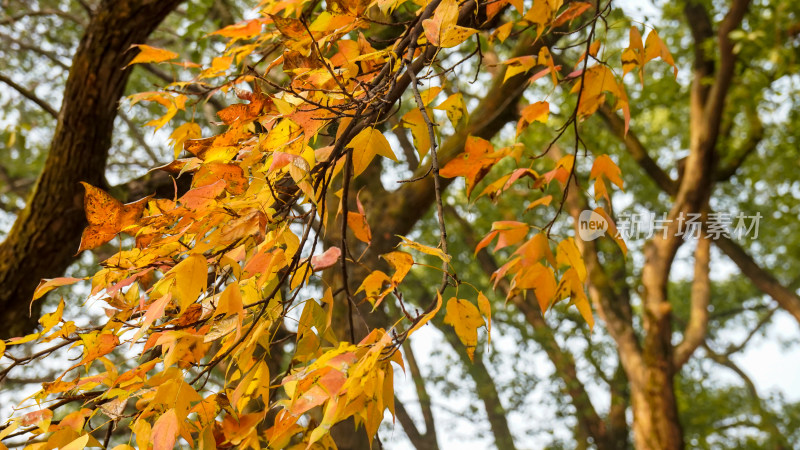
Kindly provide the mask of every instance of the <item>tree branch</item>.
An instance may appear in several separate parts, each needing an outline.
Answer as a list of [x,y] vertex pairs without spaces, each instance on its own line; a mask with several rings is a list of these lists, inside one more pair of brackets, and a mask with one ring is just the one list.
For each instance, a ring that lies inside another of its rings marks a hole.
[[403,351],[409,364],[409,368],[416,390],[426,429],[423,437],[427,440],[431,441],[435,444],[437,441],[437,436],[434,418],[431,407],[431,399],[427,391],[424,378],[421,372],[410,344],[407,340],[403,342]]
[[15,82],[10,78],[0,73],[0,82],[4,83],[15,90],[23,96],[37,104],[41,108],[55,119],[58,119],[58,111],[36,95],[31,91],[23,87]]
[[0,20],[0,26],[11,24],[23,18],[27,17],[56,16],[69,20],[81,26],[85,26],[83,19],[68,12],[57,9],[48,9],[50,8],[33,11],[22,11],[12,15],[10,15]]
[[5,33],[0,33],[0,38],[17,46],[22,50],[28,50],[43,56],[47,58],[56,65],[65,70],[69,70],[69,66],[60,60],[59,56],[53,52],[45,50],[38,46],[21,41]]
[[715,241],[715,245],[727,255],[739,268],[742,274],[746,276],[759,290],[773,298],[782,308],[788,312],[800,323],[800,297],[794,292],[786,288],[771,274],[759,266],[746,251],[731,239],[721,235]]
[[711,285],[709,276],[710,254],[710,240],[705,235],[701,235],[697,242],[697,246],[695,250],[695,258],[694,279],[692,284],[690,300],[691,304],[689,322],[684,331],[682,340],[675,348],[673,354],[673,365],[676,371],[686,363],[695,351],[704,341],[706,336],[709,317],[708,307],[711,295]]
[[749,120],[749,127],[747,137],[739,149],[736,149],[734,158],[723,167],[718,167],[715,176],[716,181],[726,181],[732,177],[750,155],[755,152],[762,141],[764,137],[764,129],[763,124],[758,115],[758,111],[748,111],[747,115]]

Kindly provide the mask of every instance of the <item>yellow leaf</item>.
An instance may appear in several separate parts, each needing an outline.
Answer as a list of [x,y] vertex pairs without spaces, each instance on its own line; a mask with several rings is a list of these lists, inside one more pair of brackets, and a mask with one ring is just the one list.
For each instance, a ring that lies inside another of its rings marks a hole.
[[575,269],[579,279],[582,283],[586,279],[587,273],[582,257],[577,247],[573,238],[569,238],[560,242],[557,248],[556,261],[561,266],[568,266]]
[[150,46],[143,44],[137,44],[139,45],[134,45],[130,48],[137,47],[140,51],[126,67],[138,63],[157,63],[173,59],[179,56],[177,53],[171,51]]
[[199,295],[206,290],[207,286],[208,268],[206,258],[201,254],[192,254],[179,263],[169,272],[173,274],[175,281],[174,290],[173,294],[180,306],[181,311],[184,311],[186,307],[198,299]]
[[474,29],[462,27],[457,25],[459,10],[458,2],[455,0],[443,0],[437,8],[432,18],[427,19],[423,21],[423,27],[427,38],[433,45],[445,48],[453,47],[463,42],[478,31]]
[[405,277],[410,270],[414,262],[412,257],[410,254],[400,251],[395,251],[382,255],[381,256],[396,270],[391,279],[391,280],[394,285],[398,285]]
[[645,51],[642,40],[641,34],[636,26],[631,26],[629,34],[629,45],[623,52],[621,56],[623,71],[623,76],[635,68],[639,68],[639,76],[642,84],[644,83],[643,78],[643,68],[645,61]]
[[502,63],[507,66],[504,76],[504,82],[518,74],[526,72],[537,65],[537,59],[535,56],[527,55],[525,56],[510,58]]
[[451,256],[445,253],[440,249],[420,244],[409,239],[403,236],[398,236],[404,241],[398,245],[403,246],[411,248],[426,254],[432,255],[437,257],[443,261],[449,263],[451,259]]
[[480,315],[478,308],[467,300],[454,298],[447,301],[446,312],[444,320],[445,323],[453,326],[457,335],[466,348],[469,358],[474,361],[474,354],[477,344],[477,328],[484,326],[484,322]]
[[61,450],[81,450],[87,446],[90,436],[89,434],[85,434],[72,441],[68,444],[62,447],[61,446]]
[[347,146],[353,148],[353,161],[354,175],[357,176],[365,170],[376,154],[398,161],[388,141],[380,131],[370,127],[364,129],[355,137],[350,142]]
[[418,320],[408,331],[409,335],[423,326],[432,318],[437,314],[440,309],[442,305],[442,299],[441,294],[437,292],[437,302],[433,309],[428,313]]
[[607,179],[623,190],[623,181],[621,177],[621,171],[618,167],[608,155],[602,154],[594,162],[590,174],[590,179],[595,179],[595,199],[603,197],[610,201],[603,179]]
[[540,205],[549,206],[552,201],[552,195],[546,195],[532,202],[526,207],[525,211],[528,211]]
[[175,129],[171,135],[170,138],[173,144],[174,152],[174,157],[177,159],[183,148],[185,141],[192,139],[197,139],[201,137],[201,127],[196,123],[190,122],[182,125]]
[[365,277],[356,293],[357,294],[363,290],[368,300],[372,303],[376,302],[374,299],[380,295],[383,289],[383,285],[391,282],[390,276],[379,270],[371,272],[367,277]]
[[455,93],[449,97],[433,109],[440,110],[444,110],[446,113],[453,126],[456,127],[462,117],[466,117],[466,106],[461,93]]
[[404,127],[410,129],[413,139],[414,145],[419,155],[421,160],[427,155],[431,147],[429,131],[425,123],[421,112],[418,108],[414,108],[402,117],[401,122]]
[[678,70],[670,52],[658,35],[655,30],[651,30],[647,37],[645,44],[645,62],[648,62],[653,59],[660,57],[665,62],[673,67],[674,76],[677,77]]

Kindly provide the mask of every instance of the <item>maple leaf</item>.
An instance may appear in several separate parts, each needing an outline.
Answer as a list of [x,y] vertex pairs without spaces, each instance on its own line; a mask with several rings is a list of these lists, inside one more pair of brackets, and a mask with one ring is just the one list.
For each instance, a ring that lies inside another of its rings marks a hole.
[[376,155],[380,155],[388,158],[394,161],[398,161],[387,139],[379,130],[370,127],[364,129],[349,142],[348,147],[353,148],[353,165],[354,175],[357,176],[364,171]]
[[85,187],[84,208],[89,226],[83,230],[80,246],[77,253],[98,247],[114,238],[118,234],[134,224],[141,216],[144,208],[151,196],[124,205],[119,201],[104,191],[84,182],[80,183]]
[[466,141],[465,149],[463,153],[447,163],[439,172],[440,176],[448,178],[459,176],[464,176],[466,180],[467,196],[469,197],[475,185],[484,178],[489,171],[502,157],[495,154],[494,149],[491,143],[478,137],[473,136],[469,136]]

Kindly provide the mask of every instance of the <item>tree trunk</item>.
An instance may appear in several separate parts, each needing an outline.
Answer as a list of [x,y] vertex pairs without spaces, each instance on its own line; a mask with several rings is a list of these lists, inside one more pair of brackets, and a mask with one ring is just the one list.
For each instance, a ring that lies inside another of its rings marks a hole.
[[119,0],[101,2],[86,30],[73,59],[55,132],[44,169],[38,180],[25,209],[21,212],[7,238],[0,246],[0,305],[2,329],[0,339],[30,333],[36,326],[41,303],[32,304],[32,316],[28,313],[31,296],[40,279],[61,276],[74,257],[85,222],[82,204],[83,189],[78,182],[84,181],[94,185],[103,185],[105,168],[119,99],[123,94],[131,69],[124,66],[135,56],[136,51],[128,51],[132,44],[143,43],[149,35],[182,0]]
[[633,430],[635,447],[641,450],[665,450],[680,449],[684,447],[682,430],[678,417],[673,385],[673,375],[665,371],[652,367],[647,370],[645,378],[647,384],[643,385],[636,383],[631,383],[632,405],[634,418],[632,426]]

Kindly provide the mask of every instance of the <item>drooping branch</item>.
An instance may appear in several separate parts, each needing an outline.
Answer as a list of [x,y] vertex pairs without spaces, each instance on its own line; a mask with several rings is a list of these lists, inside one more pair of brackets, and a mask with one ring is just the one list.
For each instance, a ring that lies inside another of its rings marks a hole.
[[[589,396],[583,383],[578,376],[574,357],[568,349],[562,348],[556,339],[552,329],[548,326],[531,293],[526,296],[516,295],[510,299],[523,315],[534,331],[533,338],[545,351],[555,368],[555,373],[563,381],[566,393],[570,396],[571,401],[575,408],[579,431],[584,438],[591,438],[599,448],[612,449],[604,422],[598,414]],[[477,236],[471,225],[453,207],[448,207],[447,211],[450,216],[456,219],[460,227],[460,234],[469,247],[475,247],[478,242]],[[482,249],[477,255],[477,260],[484,272],[490,274],[496,272],[499,267],[494,258],[486,249]],[[507,279],[500,279],[497,284],[497,291],[507,296],[510,290],[510,285]]]

